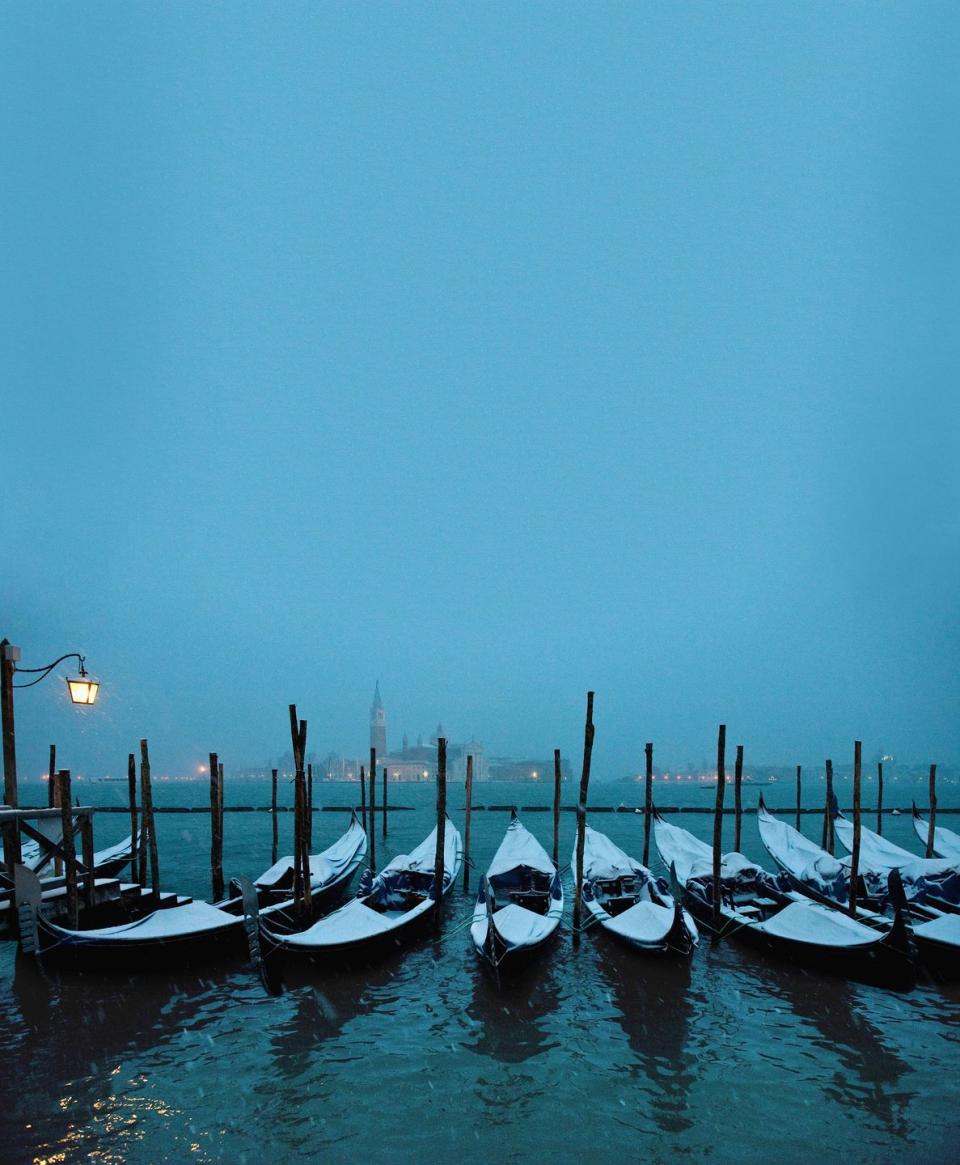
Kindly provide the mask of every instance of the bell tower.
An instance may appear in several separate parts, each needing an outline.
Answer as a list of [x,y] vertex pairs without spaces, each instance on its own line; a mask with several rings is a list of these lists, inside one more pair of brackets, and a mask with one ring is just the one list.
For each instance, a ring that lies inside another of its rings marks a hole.
[[379,689],[379,681],[377,681],[370,713],[370,747],[376,749],[378,759],[387,755],[386,727],[385,711]]

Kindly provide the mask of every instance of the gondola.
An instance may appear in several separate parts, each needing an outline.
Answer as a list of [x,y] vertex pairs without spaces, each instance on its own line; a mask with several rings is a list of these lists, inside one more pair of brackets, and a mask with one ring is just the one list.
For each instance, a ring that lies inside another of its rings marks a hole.
[[[94,875],[99,878],[113,878],[133,859],[136,846],[132,842],[131,834],[116,844],[95,852],[94,857]],[[55,855],[41,848],[40,843],[36,841],[23,841],[21,850],[22,864],[37,874],[43,873],[54,859]]]
[[[167,893],[157,902],[151,892],[126,886],[118,898],[81,911],[81,927],[74,931],[36,909],[36,951],[42,956],[89,968],[119,970],[185,965],[241,952],[249,943],[248,915],[253,911],[280,926],[292,917],[292,859],[284,859],[262,875],[253,889],[254,903],[245,903],[242,881],[231,881],[229,897],[213,904]],[[348,884],[366,851],[367,837],[354,813],[347,831],[324,853],[310,856],[312,883],[317,887],[312,906],[316,913]]]
[[[375,878],[367,871],[364,875],[355,898],[305,929],[296,931],[286,929],[286,919],[261,917],[261,941],[267,956],[278,952],[310,958],[316,961],[347,962],[373,960],[391,952],[429,926],[435,901],[434,874],[437,840],[436,827],[412,853],[395,857]],[[462,837],[448,817],[444,837],[444,867],[441,893],[447,895],[462,865]]]
[[[850,858],[836,859],[787,823],[779,820],[768,811],[761,796],[758,808],[758,827],[764,846],[794,888],[827,906],[844,911],[849,907]],[[945,913],[928,904],[907,900],[905,894],[901,903],[921,959],[938,978],[953,978],[960,976],[960,915]],[[889,931],[895,924],[894,919],[880,912],[890,904],[889,880],[892,872],[884,876],[874,872],[859,878],[857,921],[879,932]],[[905,889],[897,870],[898,878],[895,893],[898,899]],[[878,893],[877,886],[882,879],[884,886],[883,893]]]
[[562,884],[558,871],[542,846],[522,824],[513,809],[505,835],[480,885],[470,930],[475,949],[483,961],[499,975],[520,970],[540,953],[557,932],[563,911],[564,898]]
[[[345,890],[367,854],[368,838],[361,823],[354,810],[348,829],[334,844],[320,853],[309,855],[311,900],[313,911],[317,915],[327,912]],[[292,855],[281,858],[254,881],[261,908],[290,900],[294,890],[294,863]],[[231,894],[236,895],[239,887],[231,882]]]
[[[133,899],[128,895],[81,910],[79,930],[66,927],[40,912],[41,883],[30,871],[17,872],[17,892],[21,926],[21,946],[29,953],[87,970],[125,972],[184,966],[241,953],[247,946],[249,911],[256,915],[256,896],[251,886],[249,895],[216,905],[172,894],[162,894],[158,905],[152,892],[141,888]],[[28,906],[26,927],[23,904]],[[281,910],[280,905],[267,910]]]
[[[936,825],[934,829],[933,848],[936,856],[960,864],[960,835],[950,829]],[[914,828],[921,843],[926,849],[929,835],[929,824],[921,816],[914,802],[912,808]]]
[[685,830],[667,823],[656,813],[654,823],[657,848],[664,863],[675,868],[678,879],[685,887],[685,902],[699,925],[721,937],[729,936],[742,943],[759,948],[776,957],[821,971],[904,990],[912,988],[916,978],[907,931],[899,910],[889,932],[881,934],[835,910],[809,899],[737,852],[724,854],[721,859],[719,924],[714,923],[713,892],[713,853],[710,847]]
[[[960,863],[954,860],[941,858],[926,859],[913,854],[873,831],[861,825],[860,836],[859,869],[887,874],[894,869],[899,870],[908,900],[930,905],[949,912],[960,911]],[[834,807],[834,825],[835,835],[850,853],[853,848],[854,824]]]
[[[695,923],[680,901],[672,895],[665,879],[655,878],[651,871],[620,849],[604,834],[587,826],[584,841],[582,901],[591,921],[631,949],[651,954],[689,956],[700,939]],[[575,852],[571,867],[576,868]]]

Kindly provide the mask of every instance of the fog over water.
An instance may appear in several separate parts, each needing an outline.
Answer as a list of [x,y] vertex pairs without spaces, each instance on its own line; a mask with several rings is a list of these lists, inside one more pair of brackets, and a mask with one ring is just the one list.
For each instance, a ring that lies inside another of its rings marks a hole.
[[0,110],[4,143],[4,450],[2,627],[31,667],[79,650],[104,683],[98,706],[75,716],[52,679],[17,698],[21,769],[38,776],[54,739],[64,764],[91,775],[117,771],[140,736],[149,737],[159,772],[188,772],[213,747],[236,765],[264,762],[287,749],[286,704],[297,701],[316,751],[362,752],[373,682],[381,679],[393,742],[443,725],[454,741],[474,736],[496,755],[578,754],[585,690],[597,690],[597,777],[635,771],[648,738],[666,765],[709,758],[720,720],[756,761],[813,764],[852,755],[852,742],[914,762],[960,760],[960,587],[956,287],[958,160],[951,143],[958,82],[949,49],[958,31],[955,6],[699,7],[422,9],[275,6],[52,7],[10,3],[0,14]]

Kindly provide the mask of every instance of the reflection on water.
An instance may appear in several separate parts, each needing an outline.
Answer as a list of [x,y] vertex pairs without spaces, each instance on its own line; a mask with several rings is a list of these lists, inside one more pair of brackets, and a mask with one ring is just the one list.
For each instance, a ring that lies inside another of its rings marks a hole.
[[473,1038],[467,1046],[474,1052],[508,1064],[522,1063],[556,1046],[558,1041],[550,1036],[544,1021],[558,1009],[560,994],[551,951],[546,953],[541,961],[527,968],[515,978],[504,978],[498,987],[493,977],[477,960],[471,976],[471,998],[466,1010],[475,1027]]
[[[772,999],[787,1004],[793,1016],[803,1021],[799,1029],[784,1019],[777,1037],[783,1056],[796,1061],[794,1070],[806,1072],[809,1082],[821,1090],[825,1098],[842,1106],[845,1110],[860,1109],[869,1113],[887,1133],[905,1137],[911,1126],[905,1114],[913,1093],[895,1088],[911,1067],[889,1044],[880,1025],[868,1017],[868,1009],[884,999],[883,992],[866,992],[858,985],[809,973],[760,957],[744,960],[734,973],[742,980],[746,991],[769,1004]],[[811,1072],[803,1063],[803,1044],[798,1049],[798,1035],[822,1050],[831,1064],[827,1070]]]
[[269,1036],[269,1047],[275,1079],[294,1080],[309,1070],[317,1054],[350,1058],[349,1050],[324,1048],[340,1036],[345,1026],[378,1009],[386,1009],[397,1002],[396,981],[402,966],[402,956],[397,955],[376,966],[352,970],[326,970],[305,960],[290,960],[284,967],[285,992],[277,1009],[283,1012],[284,1018],[275,1017]]
[[148,1050],[156,1057],[197,1022],[204,1011],[216,1011],[215,999],[231,997],[238,973],[219,967],[213,981],[208,974],[153,975],[101,977],[45,967],[29,956],[16,955],[11,996],[15,1007],[5,1013],[5,1023],[16,1032],[19,1044],[17,1087],[10,1090],[5,1117],[12,1125],[4,1144],[13,1161],[21,1150],[25,1160],[71,1161],[104,1155],[104,1146],[109,1144],[112,1159],[121,1162],[154,1124],[170,1129],[170,1145],[186,1148],[192,1161],[207,1161],[202,1144],[183,1129],[183,1110],[148,1087],[148,1078],[144,1074],[124,1072],[123,1063]]
[[597,935],[598,963],[602,979],[612,998],[614,1017],[623,1030],[648,1082],[647,1091],[652,1119],[665,1133],[677,1133],[692,1127],[695,1117],[691,1108],[690,1091],[696,1079],[696,1057],[688,1046],[691,1007],[691,970],[689,961],[644,956],[624,949],[604,935]]

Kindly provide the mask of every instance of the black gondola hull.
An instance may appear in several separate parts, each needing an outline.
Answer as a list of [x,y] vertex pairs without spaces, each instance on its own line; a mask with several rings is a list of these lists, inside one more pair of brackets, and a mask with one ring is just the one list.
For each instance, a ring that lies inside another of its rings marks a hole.
[[235,925],[215,930],[141,940],[127,940],[104,938],[84,938],[84,932],[64,932],[41,917],[37,919],[39,953],[42,958],[82,970],[123,973],[173,969],[244,954],[248,950],[242,919],[238,918]]
[[712,904],[688,887],[685,901],[692,915],[704,929],[718,937],[728,937],[746,946],[761,950],[779,959],[829,975],[854,979],[869,984],[905,991],[912,989],[916,983],[916,969],[910,950],[909,941],[901,925],[868,946],[838,947],[798,941],[773,934],[744,922],[732,914],[725,906],[721,907],[719,929],[714,926]]

